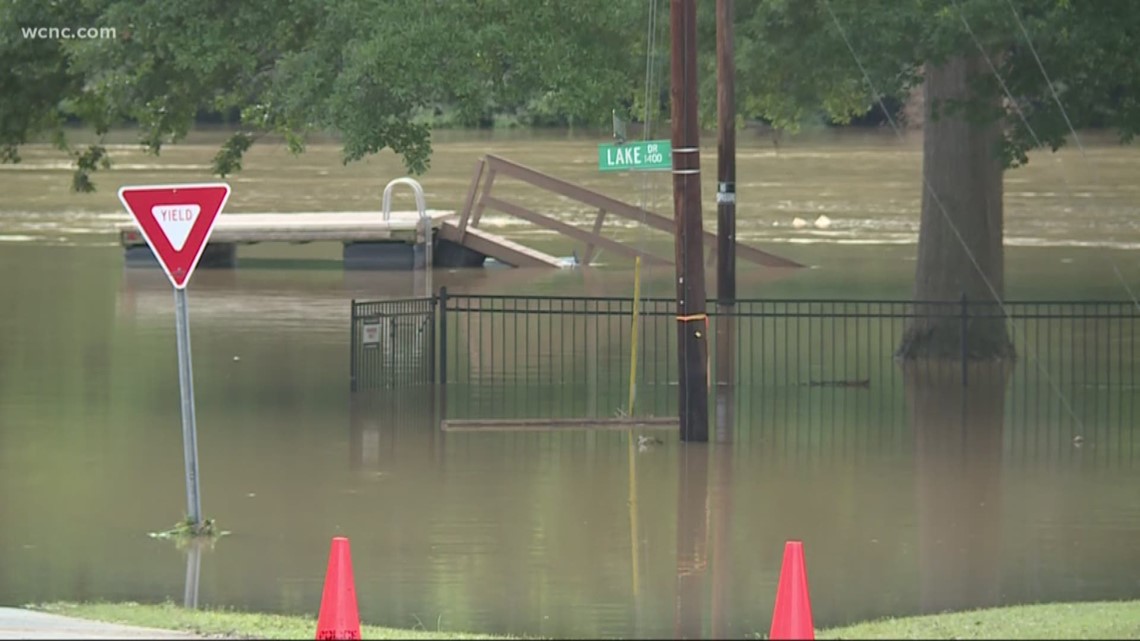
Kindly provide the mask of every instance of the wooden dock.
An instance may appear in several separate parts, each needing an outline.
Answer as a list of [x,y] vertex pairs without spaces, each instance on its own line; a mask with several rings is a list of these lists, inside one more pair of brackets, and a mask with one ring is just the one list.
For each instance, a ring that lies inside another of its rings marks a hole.
[[523,419],[445,419],[440,422],[441,431],[460,432],[550,432],[580,430],[609,431],[628,431],[632,429],[650,430],[654,429],[669,430],[677,430],[679,419],[671,417],[626,417],[600,418],[563,418],[559,419],[545,418]]
[[[491,209],[557,232],[569,239],[583,243],[582,266],[589,266],[600,249],[631,259],[639,256],[646,265],[671,265],[672,258],[650,254],[618,240],[609,238],[602,233],[608,214],[613,215],[668,234],[674,234],[675,223],[671,217],[663,216],[495,155],[487,154],[476,162],[472,179],[455,227],[455,237],[465,242],[477,228],[485,210]],[[500,175],[597,209],[597,214],[580,221],[591,223],[588,229],[492,195],[496,180]],[[737,258],[768,268],[804,268],[799,262],[734,241],[734,251]],[[716,259],[717,236],[705,230],[703,238],[710,262]]]
[[498,261],[513,267],[550,267],[559,268],[567,266],[565,262],[555,257],[474,227],[468,227],[465,234],[461,232],[457,220],[442,220],[437,230],[438,238],[450,241],[482,254],[493,257]]
[[[347,266],[384,269],[412,268],[420,215],[413,211],[393,211],[386,222],[380,212],[329,212],[221,214],[217,220],[202,260],[202,266],[232,267],[236,264],[236,246],[272,242],[289,243],[340,242],[345,244],[344,260]],[[470,229],[467,234],[459,234],[455,221],[456,212],[444,210],[427,210],[437,242],[454,246],[435,253],[435,265],[446,267],[481,265],[486,256],[513,267],[566,267],[565,263],[557,258],[482,230]],[[120,242],[125,250],[128,264],[151,264],[154,258],[133,221],[117,225]]]
[[[601,250],[630,259],[637,257],[648,265],[672,265],[672,258],[650,254],[603,233],[607,216],[612,215],[671,235],[675,226],[672,219],[496,156],[489,154],[479,159],[460,211],[426,209],[420,186],[410,179],[394,179],[385,190],[385,209],[390,205],[389,193],[395,183],[412,183],[417,195],[417,207],[431,219],[431,252],[427,252],[419,211],[391,211],[386,221],[383,212],[263,213],[219,215],[200,263],[203,267],[236,267],[236,246],[268,242],[302,243],[338,241],[344,244],[343,261],[347,269],[410,270],[422,265],[430,257],[434,267],[481,267],[488,257],[513,267],[564,268],[569,262],[478,228],[484,211],[491,209],[552,231],[582,245],[581,266],[589,266]],[[545,214],[492,194],[497,176],[509,178],[597,209],[596,214],[570,218]],[[128,265],[153,265],[157,263],[133,221],[117,225]],[[768,268],[802,268],[798,262],[734,241],[735,257]],[[715,259],[717,236],[707,231],[703,234],[710,262]]]
[[[252,244],[267,242],[303,243],[329,241],[354,242],[373,242],[394,241],[415,242],[415,234],[419,218],[416,211],[392,211],[388,221],[383,220],[381,212],[266,213],[233,214],[224,212],[217,218],[209,243]],[[125,247],[145,245],[145,241],[132,221],[118,225],[121,244]],[[427,210],[434,228],[438,228],[442,220],[457,214],[453,211]]]

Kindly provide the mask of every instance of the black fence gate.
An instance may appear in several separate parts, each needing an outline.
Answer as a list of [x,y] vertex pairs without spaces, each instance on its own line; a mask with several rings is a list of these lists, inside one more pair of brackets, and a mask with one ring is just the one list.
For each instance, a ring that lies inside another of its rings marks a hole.
[[432,297],[419,297],[406,299],[362,302],[352,301],[351,342],[351,391],[371,389],[393,389],[435,382],[436,372],[436,332],[435,311],[438,298]]

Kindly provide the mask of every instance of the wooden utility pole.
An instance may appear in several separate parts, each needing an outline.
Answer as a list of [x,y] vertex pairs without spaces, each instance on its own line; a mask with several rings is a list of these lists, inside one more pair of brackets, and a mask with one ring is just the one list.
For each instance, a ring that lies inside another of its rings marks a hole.
[[733,0],[716,0],[716,32],[718,128],[718,186],[716,198],[718,214],[717,275],[717,300],[720,305],[734,305],[736,296],[735,250],[735,126],[736,117],[734,84]]
[[681,441],[708,442],[708,366],[706,298],[701,203],[697,85],[696,0],[671,0],[670,11],[671,51],[671,121],[675,226],[675,260],[677,279],[677,306],[679,373],[679,407]]
[[[734,11],[733,0],[716,0],[716,33],[718,126],[717,225],[717,302],[718,312],[716,326],[716,382],[719,390],[721,386],[730,386],[734,383],[736,346],[735,339],[736,272],[735,237],[735,122],[736,118],[734,80],[735,73],[733,29]],[[718,441],[723,439],[718,425]]]

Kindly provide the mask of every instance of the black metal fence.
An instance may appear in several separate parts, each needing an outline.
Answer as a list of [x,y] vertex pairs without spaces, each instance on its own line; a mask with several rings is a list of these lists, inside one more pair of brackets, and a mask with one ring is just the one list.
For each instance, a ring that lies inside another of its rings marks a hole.
[[436,328],[435,311],[438,298],[429,297],[365,302],[353,301],[350,346],[350,378],[352,391],[383,388],[390,389],[404,386],[434,382],[436,373]]
[[[848,422],[876,422],[897,426],[899,439],[907,428],[906,388],[917,367],[939,370],[938,384],[972,387],[990,384],[965,359],[900,365],[894,357],[909,324],[919,318],[959,327],[959,353],[970,354],[972,330],[978,323],[1004,323],[1018,357],[1010,367],[1004,409],[1019,422],[1034,426],[1031,438],[1058,441],[1109,429],[1100,437],[1117,440],[1134,422],[1140,391],[1136,334],[1140,311],[1134,303],[1117,301],[921,303],[879,300],[742,300],[726,311],[710,301],[708,327],[710,372],[722,371],[734,390],[734,413],[754,423],[795,425],[795,438],[826,438],[824,431]],[[670,299],[643,299],[639,306],[637,349],[633,351],[633,300],[610,297],[455,295],[441,289],[440,297],[353,304],[353,389],[440,382],[449,417],[498,419],[612,417],[629,413],[631,358],[636,361],[634,416],[675,416],[679,391],[675,302]]]

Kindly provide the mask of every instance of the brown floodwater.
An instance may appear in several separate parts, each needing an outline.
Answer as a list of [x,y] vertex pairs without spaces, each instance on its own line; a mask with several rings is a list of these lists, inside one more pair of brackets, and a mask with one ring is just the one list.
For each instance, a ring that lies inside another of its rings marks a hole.
[[[670,431],[630,460],[626,433],[603,431],[443,433],[430,388],[349,393],[349,301],[414,294],[411,274],[342,271],[338,244],[242,247],[237,270],[200,270],[189,289],[203,511],[233,533],[206,550],[187,551],[147,536],[180,518],[185,502],[171,289],[159,270],[124,268],[113,225],[126,218],[114,194],[119,185],[205,180],[219,133],[200,132],[154,159],[120,138],[111,150],[117,169],[97,174],[97,194],[71,195],[66,156],[32,147],[21,164],[0,169],[0,491],[0,605],[65,600],[190,601],[199,605],[315,615],[331,536],[350,537],[362,618],[378,625],[549,636],[642,637],[688,634],[743,637],[768,631],[784,540],[803,539],[817,625],[998,604],[1139,597],[1140,447],[1135,440],[1132,334],[1114,334],[1117,368],[1078,390],[1065,377],[1066,360],[1036,359],[1032,344],[1012,376],[976,371],[965,394],[956,378],[896,371],[869,391],[772,387],[739,390],[729,401],[731,444],[685,445]],[[754,298],[905,298],[910,292],[918,218],[920,153],[916,143],[873,134],[817,135],[774,148],[761,137],[742,136],[739,163],[740,239],[812,267],[778,276],[741,262],[740,296]],[[1087,150],[1040,156],[1007,177],[1007,292],[1010,299],[1127,300],[1140,286],[1137,150],[1094,140]],[[669,184],[663,175],[633,177],[596,172],[596,136],[579,133],[440,132],[431,171],[421,178],[431,208],[458,207],[479,154],[494,153],[669,214]],[[344,167],[335,144],[320,143],[296,158],[277,146],[254,147],[243,172],[231,178],[230,212],[378,210],[383,185],[403,172],[389,153]],[[434,284],[458,293],[631,295],[633,275],[624,260],[603,254],[599,269],[536,273],[503,268],[436,272]],[[487,228],[563,256],[576,248],[557,236],[489,211]],[[502,193],[585,228],[594,212],[503,180]],[[611,236],[669,255],[668,235],[614,224]],[[497,390],[539,406],[587,391]],[[714,145],[704,146],[706,228],[712,229]],[[646,270],[646,294],[670,296],[671,270]],[[449,419],[466,413],[459,388],[449,392]],[[570,340],[558,357],[578,359],[587,347]],[[833,222],[826,230],[810,225],[823,213]],[[751,349],[739,361],[765,357]]]

